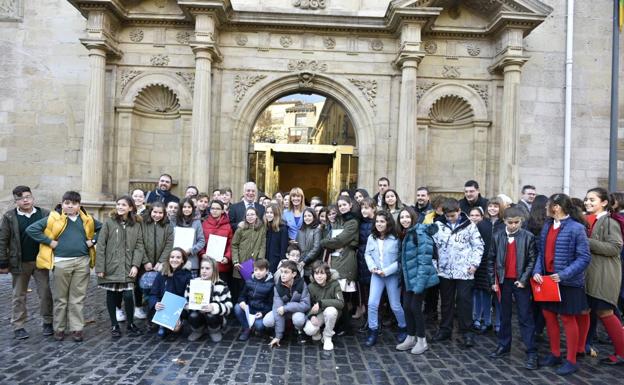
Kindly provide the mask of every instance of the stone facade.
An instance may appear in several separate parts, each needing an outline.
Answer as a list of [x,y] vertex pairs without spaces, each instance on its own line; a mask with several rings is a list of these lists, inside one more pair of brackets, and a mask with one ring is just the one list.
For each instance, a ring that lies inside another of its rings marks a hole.
[[[378,176],[387,175],[406,201],[412,201],[416,185],[429,185],[438,191],[458,191],[466,178],[478,178],[487,195],[500,192],[515,196],[521,184],[534,183],[543,194],[562,190],[565,57],[565,0],[499,0],[454,2],[443,0],[359,0],[325,1],[313,8],[288,0],[220,0],[201,2],[166,0],[119,2],[1,0],[0,5],[0,147],[0,206],[9,205],[12,186],[23,183],[33,186],[41,203],[51,205],[67,188],[81,190],[88,201],[104,202],[128,191],[130,185],[157,179],[159,172],[170,172],[180,187],[192,183],[206,190],[219,186],[232,186],[236,197],[247,177],[247,161],[254,120],[270,102],[288,93],[313,91],[339,100],[351,118],[357,136],[358,184],[372,191]],[[603,183],[607,175],[609,115],[611,1],[575,2],[574,79],[571,194],[582,195],[588,187]],[[620,114],[624,115],[624,97],[620,98]]]

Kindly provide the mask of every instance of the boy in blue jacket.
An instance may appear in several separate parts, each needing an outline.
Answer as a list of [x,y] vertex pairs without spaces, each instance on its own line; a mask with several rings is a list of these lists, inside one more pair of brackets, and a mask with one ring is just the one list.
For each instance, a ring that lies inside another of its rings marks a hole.
[[[248,341],[253,327],[258,333],[264,330],[263,318],[272,308],[272,302],[274,287],[273,275],[269,271],[269,262],[265,259],[259,259],[254,262],[254,272],[251,278],[245,282],[238,299],[239,301],[234,307],[234,313],[243,328],[238,341]],[[250,326],[246,316],[246,311],[248,307],[249,313],[255,315],[255,322]]]

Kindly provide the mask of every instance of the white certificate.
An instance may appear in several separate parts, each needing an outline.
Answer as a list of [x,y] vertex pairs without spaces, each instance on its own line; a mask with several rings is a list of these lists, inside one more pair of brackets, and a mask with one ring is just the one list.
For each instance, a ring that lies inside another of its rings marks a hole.
[[[334,238],[343,232],[343,229],[333,229],[331,232],[331,237]],[[331,256],[340,256],[340,254],[342,250],[342,248],[340,248],[331,253]]]
[[208,240],[206,250],[206,255],[212,258],[218,262],[222,262],[224,258],[224,254],[226,246],[227,241],[227,237],[225,237],[213,234],[210,234]]
[[191,227],[182,227],[176,226],[174,230],[174,240],[173,247],[179,247],[185,250],[192,249],[195,239],[195,229]]
[[190,281],[189,298],[189,304],[188,308],[191,310],[201,310],[203,306],[210,304],[210,300],[212,287],[212,282],[209,280],[204,280],[197,278]]

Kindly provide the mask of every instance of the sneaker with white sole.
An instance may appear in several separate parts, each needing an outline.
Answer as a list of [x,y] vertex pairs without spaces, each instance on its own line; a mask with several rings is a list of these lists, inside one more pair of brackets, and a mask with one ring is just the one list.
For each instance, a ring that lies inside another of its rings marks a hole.
[[311,337],[313,341],[320,341],[322,339],[322,335],[320,331],[319,332],[315,334]]
[[327,338],[327,337],[323,339],[323,350],[328,351],[330,351],[334,349],[334,346],[331,338]]
[[147,316],[142,307],[136,307],[134,313],[134,318],[139,319],[146,319],[147,317]]
[[126,321],[126,316],[124,310],[120,308],[116,308],[116,318],[118,322],[122,322]]

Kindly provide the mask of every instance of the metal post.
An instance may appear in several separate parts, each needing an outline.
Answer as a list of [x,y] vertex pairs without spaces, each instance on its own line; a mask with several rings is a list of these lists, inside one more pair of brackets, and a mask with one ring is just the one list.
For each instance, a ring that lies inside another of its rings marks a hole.
[[613,23],[612,46],[612,70],[611,93],[610,137],[609,150],[609,168],[608,187],[610,191],[617,191],[617,168],[618,154],[617,150],[618,134],[618,93],[619,71],[619,7],[618,0],[613,0]]

